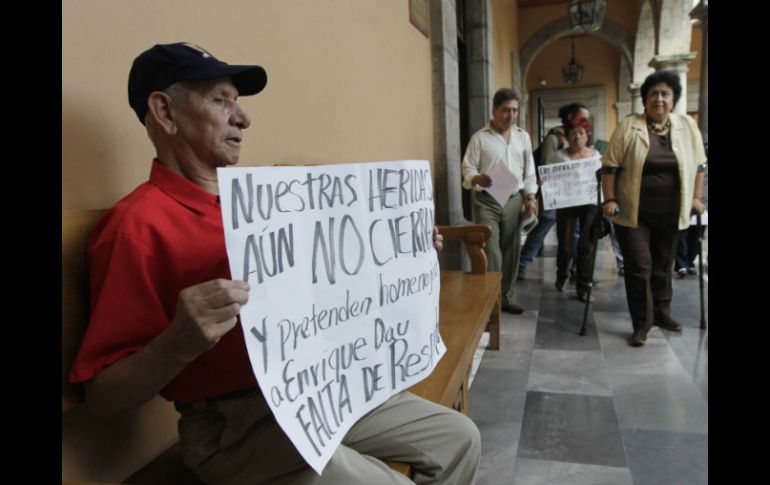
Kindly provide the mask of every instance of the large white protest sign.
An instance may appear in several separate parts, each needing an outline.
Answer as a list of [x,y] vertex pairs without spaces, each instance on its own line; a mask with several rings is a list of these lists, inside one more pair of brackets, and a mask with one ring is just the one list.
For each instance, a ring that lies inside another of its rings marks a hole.
[[597,156],[593,157],[551,164],[538,167],[540,176],[543,181],[541,188],[544,208],[549,210],[597,203],[597,187],[596,172],[601,166],[601,159]]
[[429,376],[446,349],[438,330],[440,274],[432,237],[434,210],[431,172],[427,161],[392,162],[296,167],[219,168],[218,175],[226,244],[233,279],[248,281],[251,287],[248,303],[241,308],[241,324],[254,373],[275,417],[306,461],[320,474],[349,428],[362,416],[395,394]]

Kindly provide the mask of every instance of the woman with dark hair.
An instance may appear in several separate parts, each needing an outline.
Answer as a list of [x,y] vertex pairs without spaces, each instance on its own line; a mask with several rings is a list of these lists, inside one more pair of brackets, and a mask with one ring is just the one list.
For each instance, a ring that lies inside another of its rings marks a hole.
[[[569,276],[569,268],[574,256],[577,263],[576,281],[577,297],[582,301],[586,300],[592,276],[592,258],[597,246],[590,236],[590,230],[597,215],[596,206],[591,204],[556,209],[557,241],[557,270],[555,287],[558,291],[563,292]],[[565,126],[565,132],[570,145],[558,152],[559,162],[589,158],[599,156],[598,152],[592,147],[587,146],[592,127],[590,120],[584,117],[574,117]],[[580,226],[579,237],[577,241],[577,255],[574,254],[576,226],[579,220]]]
[[679,230],[688,228],[692,208],[702,214],[704,207],[700,199],[703,182],[703,165],[706,160],[701,136],[696,123],[691,117],[672,112],[682,93],[679,76],[669,71],[658,71],[648,76],[641,87],[641,95],[645,110],[643,114],[626,118],[618,125],[602,158],[603,166],[602,188],[604,196],[603,213],[612,218],[625,262],[625,288],[634,330],[629,343],[633,346],[643,346],[652,324],[670,331],[681,331],[683,327],[670,316],[670,306],[672,295],[672,269],[676,254]]

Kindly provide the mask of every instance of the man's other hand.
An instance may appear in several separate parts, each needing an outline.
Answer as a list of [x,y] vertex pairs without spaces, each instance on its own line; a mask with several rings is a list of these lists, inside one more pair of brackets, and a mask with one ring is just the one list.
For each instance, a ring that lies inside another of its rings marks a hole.
[[524,211],[528,213],[530,213],[536,215],[538,214],[538,204],[537,199],[534,199],[526,198],[524,202]]

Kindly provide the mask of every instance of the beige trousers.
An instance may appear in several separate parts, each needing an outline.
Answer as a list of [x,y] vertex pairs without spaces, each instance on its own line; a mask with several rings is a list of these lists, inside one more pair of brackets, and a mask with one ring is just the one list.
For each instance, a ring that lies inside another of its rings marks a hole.
[[[360,419],[349,431],[320,476],[307,465],[275,420],[261,393],[241,399],[223,400],[184,411],[179,423],[180,444],[184,462],[206,483],[216,484],[335,485],[364,484],[368,485],[391,484],[446,484],[473,485],[480,457],[480,436],[476,425],[467,417],[453,410],[426,400],[405,391],[396,395]],[[414,474],[412,480],[390,469],[380,458],[410,463]]]
[[503,208],[486,190],[475,194],[474,206],[476,223],[489,225],[492,233],[485,247],[488,262],[487,271],[502,271],[501,288],[501,306],[514,304],[515,283],[517,278],[521,247],[521,234],[519,226],[523,201],[523,197],[521,192],[509,198]]

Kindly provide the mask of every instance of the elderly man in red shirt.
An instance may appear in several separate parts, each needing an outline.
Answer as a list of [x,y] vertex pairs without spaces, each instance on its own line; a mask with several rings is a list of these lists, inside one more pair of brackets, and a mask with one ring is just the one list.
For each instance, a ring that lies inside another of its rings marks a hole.
[[[129,77],[129,101],[157,151],[148,180],[111,208],[97,225],[87,245],[91,291],[91,315],[88,329],[71,371],[70,381],[85,383],[87,404],[100,415],[117,414],[142,404],[158,394],[174,402],[181,415],[179,426],[182,460],[206,483],[339,484],[345,483],[396,484],[414,483],[386,466],[380,459],[392,459],[412,464],[415,483],[468,484],[474,481],[480,453],[480,436],[475,424],[464,415],[403,391],[359,420],[349,431],[320,476],[309,467],[277,423],[259,389],[250,364],[242,331],[237,329],[239,309],[248,299],[249,284],[231,279],[225,247],[216,168],[237,164],[244,130],[250,126],[250,116],[238,105],[238,96],[257,95],[266,85],[267,77],[263,67],[228,65],[194,44],[180,43],[154,46],[135,59]],[[442,242],[437,234],[433,243],[439,248]]]

